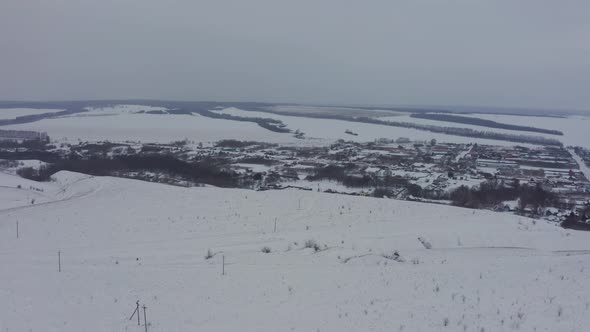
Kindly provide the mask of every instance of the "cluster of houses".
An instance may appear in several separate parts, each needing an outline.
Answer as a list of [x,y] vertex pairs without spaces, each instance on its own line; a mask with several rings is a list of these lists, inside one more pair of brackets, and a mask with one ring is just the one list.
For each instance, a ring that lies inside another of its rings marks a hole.
[[[467,156],[465,160],[470,160],[476,169],[485,173],[487,177],[493,177],[499,180],[512,181],[517,181],[522,184],[538,185],[557,194],[559,202],[556,207],[546,209],[547,216],[560,218],[572,212],[576,213],[587,208],[590,204],[590,183],[581,170],[579,165],[567,149],[556,147],[542,147],[536,148],[493,146],[475,146]],[[515,205],[508,208],[515,209]]]
[[[301,180],[328,165],[346,167],[348,175],[360,178],[368,176],[374,178],[400,177],[411,184],[419,186],[430,197],[442,197],[450,191],[462,185],[470,187],[490,179],[504,180],[507,184],[515,181],[532,186],[540,185],[558,195],[559,199],[557,206],[547,209],[547,216],[560,218],[574,211],[582,210],[590,204],[590,183],[570,153],[565,148],[540,146],[534,148],[515,146],[494,146],[471,144],[457,144],[439,143],[435,141],[419,142],[408,142],[404,140],[381,139],[371,143],[338,142],[326,148],[271,149],[263,153],[264,157],[273,161],[263,175],[269,175],[265,184],[273,186],[288,185],[292,180],[302,184]],[[360,194],[368,193],[366,188],[347,189],[347,193],[354,189]],[[400,191],[400,198],[413,198],[408,192]],[[505,205],[511,210],[517,209],[517,203]],[[252,151],[257,155],[261,156],[261,151]],[[314,183],[310,181],[309,186],[314,187]],[[249,165],[240,164],[241,168]]]
[[[539,185],[559,195],[560,205],[548,210],[549,216],[558,216],[590,206],[590,183],[568,150],[560,147],[545,147],[497,146],[470,144],[439,143],[435,140],[423,141],[411,141],[404,137],[396,139],[379,139],[372,142],[362,143],[341,140],[327,146],[313,146],[297,145],[281,146],[274,144],[250,142],[230,142],[226,144],[203,145],[185,141],[169,144],[111,143],[105,142],[66,147],[66,152],[77,154],[79,158],[90,158],[97,155],[112,156],[140,153],[159,153],[170,154],[187,161],[208,159],[243,178],[243,183],[255,189],[294,187],[304,189],[365,195],[374,193],[382,183],[393,187],[399,185],[393,197],[419,200],[448,199],[449,192],[461,186],[473,187],[489,179],[503,180],[506,184],[517,180],[520,184]],[[338,167],[355,186],[347,186],[333,179],[323,180],[313,180],[315,174],[329,166]],[[16,139],[42,139],[46,137],[46,133],[0,130],[0,137]],[[590,163],[590,150],[577,154]],[[516,204],[507,204],[509,210],[516,208]]]

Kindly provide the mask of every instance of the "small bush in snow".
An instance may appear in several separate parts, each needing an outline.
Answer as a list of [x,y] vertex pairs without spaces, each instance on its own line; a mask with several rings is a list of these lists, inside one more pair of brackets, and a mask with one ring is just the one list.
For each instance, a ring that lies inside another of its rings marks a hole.
[[405,259],[402,257],[401,256],[398,251],[394,251],[394,253],[392,254],[385,254],[381,256],[387,259],[392,260],[403,263],[404,261],[405,263]]
[[213,257],[214,255],[210,249],[209,248],[205,257],[205,259],[209,259]]
[[269,253],[271,252],[271,248],[266,246],[262,248],[261,251],[261,252],[265,253]]
[[320,251],[321,247],[320,249],[319,243],[318,245],[315,240],[307,240],[304,245],[305,248],[313,248],[316,252]]
[[432,247],[431,243],[429,242],[425,239],[421,237],[418,237],[418,239],[424,247],[426,249],[431,249]]

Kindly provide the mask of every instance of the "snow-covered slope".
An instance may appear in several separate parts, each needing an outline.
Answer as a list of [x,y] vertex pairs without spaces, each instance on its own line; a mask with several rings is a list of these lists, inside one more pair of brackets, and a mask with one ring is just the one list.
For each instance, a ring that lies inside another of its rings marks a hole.
[[90,192],[96,191],[100,186],[100,180],[88,181],[94,177],[86,175],[64,172],[55,175],[52,182],[39,182],[28,180],[12,174],[0,172],[0,210],[5,212],[12,209],[17,209],[28,206],[41,205],[69,199],[82,196]]
[[[566,231],[547,223],[507,214],[409,202],[288,190],[263,192],[212,188],[183,188],[129,180],[61,172],[47,185],[50,202],[0,210],[0,331],[142,331],[135,321],[128,321],[137,300],[147,306],[148,331],[497,331],[501,330],[540,331],[584,331],[590,323],[590,233]],[[319,252],[304,246],[310,240],[316,241]],[[58,250],[61,254],[62,272],[58,272]],[[18,219],[20,236],[16,240],[15,225]],[[214,257],[204,259],[209,248]],[[221,276],[223,256],[226,274]],[[262,253],[262,247],[268,247],[271,253]]]

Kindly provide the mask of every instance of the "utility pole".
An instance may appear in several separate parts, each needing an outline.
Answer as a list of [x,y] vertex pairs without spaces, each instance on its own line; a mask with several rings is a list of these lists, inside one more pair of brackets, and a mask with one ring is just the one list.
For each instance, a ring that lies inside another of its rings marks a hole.
[[222,259],[222,275],[225,275],[225,257],[223,254]]
[[145,332],[149,331],[148,330],[147,326],[148,326],[146,315],[146,308],[147,308],[144,303],[143,308],[144,318],[144,322]]
[[16,224],[16,237],[18,240],[19,236],[19,222],[17,219]]
[[58,251],[58,272],[61,272],[61,251]]

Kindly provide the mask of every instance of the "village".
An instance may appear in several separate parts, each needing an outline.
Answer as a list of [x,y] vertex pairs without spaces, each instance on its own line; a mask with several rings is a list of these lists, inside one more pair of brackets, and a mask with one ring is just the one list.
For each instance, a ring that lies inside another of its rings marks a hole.
[[[54,142],[45,146],[44,151],[29,151],[25,148],[3,147],[0,156],[4,159],[40,159],[42,164],[58,160],[84,160],[109,159],[128,156],[167,155],[188,163],[204,162],[229,174],[235,180],[235,186],[261,191],[270,190],[295,189],[340,194],[382,197],[442,204],[458,205],[452,194],[460,188],[476,188],[483,183],[494,183],[498,187],[537,187],[553,194],[556,198],[545,204],[528,204],[517,198],[506,200],[463,205],[469,207],[486,208],[538,217],[557,222],[574,213],[585,221],[590,205],[590,183],[584,173],[590,160],[590,153],[587,149],[546,146],[498,146],[475,144],[455,144],[438,142],[434,139],[427,141],[413,141],[402,137],[395,139],[384,138],[365,143],[340,140],[325,146],[282,145],[258,142],[227,140],[206,144],[186,140],[165,144],[148,144],[137,142],[80,142],[76,144]],[[156,169],[136,169],[112,170],[111,175],[184,186],[200,185],[184,176]],[[20,174],[31,174],[31,170],[21,170]],[[27,137],[34,138],[39,136],[28,132]],[[581,166],[576,159],[586,162]]]

